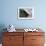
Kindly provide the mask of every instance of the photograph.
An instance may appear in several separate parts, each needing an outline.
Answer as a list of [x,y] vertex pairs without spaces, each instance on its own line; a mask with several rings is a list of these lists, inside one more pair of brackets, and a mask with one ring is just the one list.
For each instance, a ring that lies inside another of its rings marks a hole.
[[18,10],[18,19],[33,19],[34,15],[34,8],[30,7],[19,7]]

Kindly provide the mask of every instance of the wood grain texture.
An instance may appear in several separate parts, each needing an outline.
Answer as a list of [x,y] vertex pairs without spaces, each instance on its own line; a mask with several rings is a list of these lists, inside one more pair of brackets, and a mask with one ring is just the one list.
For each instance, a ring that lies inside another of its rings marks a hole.
[[3,32],[3,40],[2,45],[5,46],[44,46],[45,36],[44,38],[45,34],[44,32]]
[[44,46],[44,32],[28,32],[26,33],[25,31],[24,36],[24,46]]
[[3,40],[3,46],[23,46],[23,33],[18,33],[20,32],[16,33],[18,32],[12,33],[13,32],[7,33],[8,32],[4,33]]

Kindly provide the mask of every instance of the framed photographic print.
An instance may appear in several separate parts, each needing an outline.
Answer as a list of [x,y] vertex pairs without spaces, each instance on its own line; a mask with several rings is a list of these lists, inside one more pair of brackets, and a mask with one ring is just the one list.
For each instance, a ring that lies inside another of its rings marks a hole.
[[34,8],[30,7],[19,7],[18,10],[18,19],[33,19],[34,17]]

